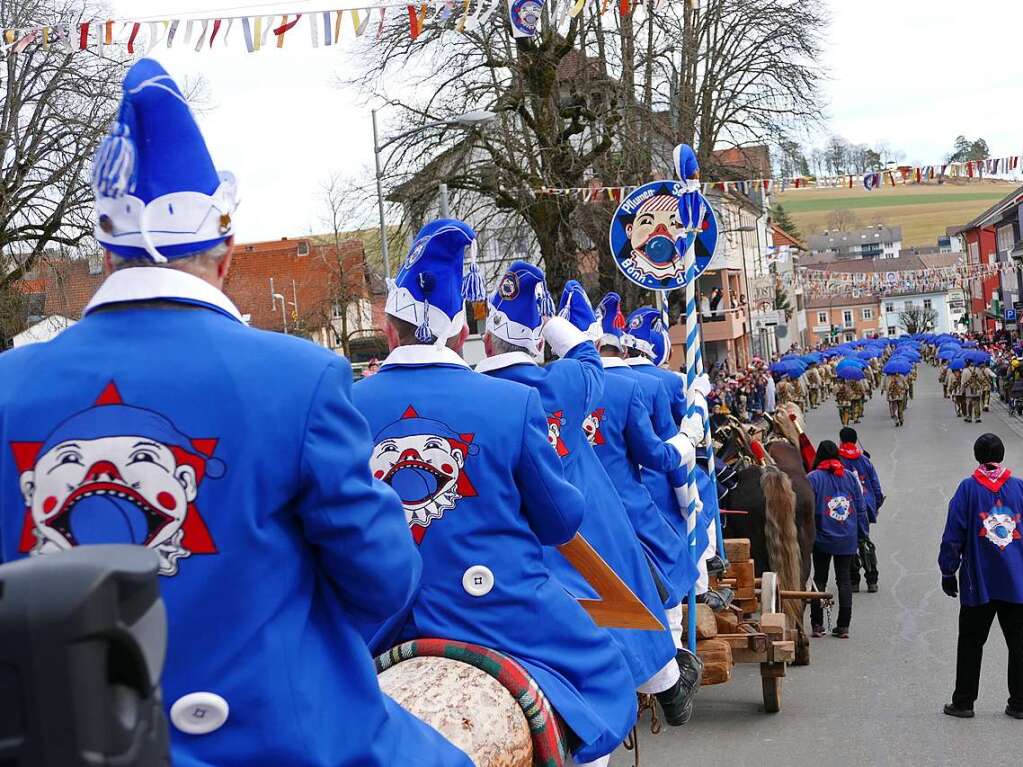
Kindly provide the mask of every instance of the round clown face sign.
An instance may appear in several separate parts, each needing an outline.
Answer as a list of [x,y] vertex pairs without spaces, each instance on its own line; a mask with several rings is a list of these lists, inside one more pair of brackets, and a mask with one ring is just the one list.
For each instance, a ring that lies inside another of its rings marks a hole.
[[698,233],[685,232],[679,212],[678,200],[684,189],[680,182],[658,181],[646,184],[636,189],[623,200],[611,221],[610,240],[611,252],[617,266],[629,280],[644,288],[658,290],[673,290],[685,286],[684,253],[695,237],[696,272],[698,277],[707,267],[716,248],[717,228],[714,213],[706,199],[698,193],[704,212],[703,222]]

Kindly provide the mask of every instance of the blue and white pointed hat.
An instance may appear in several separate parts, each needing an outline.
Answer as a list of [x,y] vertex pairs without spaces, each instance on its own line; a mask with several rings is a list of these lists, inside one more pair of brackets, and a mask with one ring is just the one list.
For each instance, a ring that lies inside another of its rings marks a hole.
[[661,313],[660,332],[652,334],[651,341],[654,352],[653,361],[656,366],[661,367],[665,366],[669,360],[672,346],[668,329],[670,322],[666,312]]
[[465,322],[465,288],[470,282],[463,278],[466,250],[470,251],[470,262],[475,263],[476,232],[467,224],[455,219],[438,219],[427,224],[419,231],[402,266],[394,280],[389,282],[389,290],[385,308],[386,313],[416,326],[416,337],[421,343],[443,342],[461,332]]
[[624,347],[637,350],[656,362],[657,352],[656,343],[664,343],[663,333],[666,330],[663,315],[652,307],[642,307],[630,313],[626,325],[626,330],[622,338],[622,343]]
[[609,292],[599,302],[596,311],[596,317],[601,322],[602,334],[598,343],[602,346],[607,345],[622,349],[621,339],[626,325],[621,309],[621,296],[614,292]]
[[568,320],[578,329],[583,331],[591,341],[598,341],[603,334],[602,326],[583,287],[577,280],[569,280],[565,285],[561,298],[558,313],[560,317]]
[[159,264],[207,250],[233,235],[232,215],[237,207],[237,184],[232,174],[217,171],[195,119],[178,86],[157,61],[144,58],[132,66],[126,74],[118,117],[99,147],[93,161],[92,184],[96,199],[95,238],[109,251],[124,258],[148,259]]
[[526,350],[534,356],[542,356],[544,345],[541,332],[545,318],[554,315],[554,307],[545,280],[544,272],[532,264],[520,260],[512,263],[500,278],[495,291],[490,297],[487,324],[487,331],[496,337]]

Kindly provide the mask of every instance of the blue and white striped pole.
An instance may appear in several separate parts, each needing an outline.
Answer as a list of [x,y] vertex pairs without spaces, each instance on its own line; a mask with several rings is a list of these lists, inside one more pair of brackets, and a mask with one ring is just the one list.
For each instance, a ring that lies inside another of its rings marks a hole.
[[[684,258],[686,313],[686,370],[687,392],[687,414],[694,413],[694,386],[700,354],[700,328],[697,320],[696,285],[697,280],[695,250],[696,235],[702,226],[705,211],[701,200],[699,221],[692,233],[692,238],[687,245]],[[696,472],[695,451],[690,456],[687,467],[686,519],[687,525],[687,540],[692,561],[698,567],[700,553],[697,549],[696,538],[698,491]],[[687,627],[688,649],[695,654],[696,650],[696,584],[691,587],[688,597],[688,623]]]

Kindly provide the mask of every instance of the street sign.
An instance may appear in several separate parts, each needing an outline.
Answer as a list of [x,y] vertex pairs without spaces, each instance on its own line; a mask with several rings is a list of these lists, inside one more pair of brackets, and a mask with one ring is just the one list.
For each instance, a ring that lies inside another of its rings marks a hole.
[[1006,322],[1015,322],[1017,317],[1017,313],[1016,309],[1012,309],[1006,308],[1004,312],[1004,318]]
[[[684,266],[683,249],[676,246],[676,240],[683,236],[678,213],[678,198],[684,190],[679,181],[655,181],[637,188],[622,201],[611,220],[609,236],[612,256],[619,269],[627,279],[644,288],[662,291],[686,287]],[[718,231],[716,217],[708,201],[700,195],[706,214],[699,234],[688,233],[685,246],[694,239],[697,277],[707,268],[716,248]]]

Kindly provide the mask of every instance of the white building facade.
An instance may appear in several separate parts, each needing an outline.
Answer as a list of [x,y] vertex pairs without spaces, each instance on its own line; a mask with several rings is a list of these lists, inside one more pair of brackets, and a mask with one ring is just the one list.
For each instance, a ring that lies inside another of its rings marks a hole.
[[935,313],[935,327],[929,331],[937,334],[959,332],[964,328],[959,322],[966,311],[966,299],[962,290],[954,289],[948,291],[938,292],[929,292],[882,297],[881,302],[882,323],[880,329],[881,334],[890,337],[896,337],[908,335],[902,323],[902,313],[910,308],[923,309],[932,309]]

